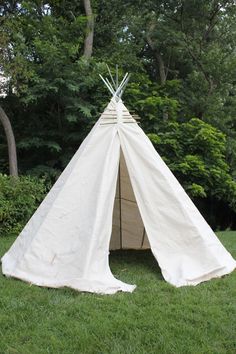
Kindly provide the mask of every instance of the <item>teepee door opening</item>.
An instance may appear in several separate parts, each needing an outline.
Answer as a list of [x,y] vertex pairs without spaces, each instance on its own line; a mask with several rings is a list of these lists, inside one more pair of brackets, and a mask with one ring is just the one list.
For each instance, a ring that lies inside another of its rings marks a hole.
[[110,250],[123,249],[143,249],[150,248],[149,242],[147,236],[141,216],[139,210],[134,193],[131,183],[129,175],[124,157],[122,150],[120,150],[120,159],[118,176],[117,181],[116,194],[114,203],[113,218],[112,232],[110,244]]

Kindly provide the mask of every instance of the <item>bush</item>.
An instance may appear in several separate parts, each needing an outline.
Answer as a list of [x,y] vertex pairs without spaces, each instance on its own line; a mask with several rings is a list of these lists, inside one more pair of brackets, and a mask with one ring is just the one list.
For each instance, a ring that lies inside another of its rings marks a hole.
[[17,233],[21,230],[38,206],[44,197],[46,193],[46,189],[45,184],[43,179],[39,179],[27,176],[22,176],[17,178],[8,176],[6,175],[0,174],[0,236],[4,236],[10,232],[13,233]]
[[192,198],[207,198],[214,199],[226,204],[236,213],[236,183],[231,174],[230,167],[226,160],[226,137],[222,132],[197,118],[193,118],[187,122],[180,123],[176,122],[168,122],[153,133],[149,134],[150,139],[159,153],[180,182]]

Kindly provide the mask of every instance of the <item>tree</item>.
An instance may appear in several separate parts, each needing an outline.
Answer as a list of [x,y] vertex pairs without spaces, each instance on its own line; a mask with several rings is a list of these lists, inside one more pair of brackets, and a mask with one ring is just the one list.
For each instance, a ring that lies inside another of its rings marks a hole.
[[[236,15],[235,0],[149,0],[145,1],[139,0],[82,0],[50,0],[46,2],[32,0],[28,1],[6,1],[0,5],[0,60],[5,74],[11,78],[10,85],[17,90],[4,98],[4,107],[11,107],[11,120],[16,136],[20,169],[21,173],[48,174],[54,179],[65,166],[103,109],[108,97],[106,91],[100,83],[98,73],[103,73],[106,62],[113,68],[117,62],[120,66],[120,76],[128,70],[132,75],[124,99],[129,108],[133,109],[142,117],[141,123],[147,133],[160,136],[165,140],[172,124],[176,129],[171,132],[171,141],[177,144],[180,134],[183,141],[188,140],[187,124],[193,125],[192,116],[206,124],[208,128],[198,125],[199,130],[206,129],[206,142],[211,134],[216,135],[211,129],[217,128],[227,139],[222,143],[225,149],[221,161],[217,158],[217,164],[226,161],[222,168],[221,184],[230,185],[236,174],[236,83],[234,74],[236,70]],[[212,206],[211,198],[216,198],[213,191],[220,186],[219,179],[213,178],[214,170],[210,162],[204,160],[204,152],[200,153],[207,175],[204,181],[200,172],[201,162],[194,152],[191,157],[187,155],[188,146],[181,145],[181,151],[171,156],[168,162],[183,181],[190,194],[200,197]],[[217,191],[217,201],[226,203],[233,210],[229,191]],[[166,143],[165,148],[161,145],[156,145],[158,149],[163,149],[163,157],[172,149]],[[198,141],[192,136],[191,144],[198,148]],[[199,132],[196,126],[193,132],[198,136]],[[183,169],[191,166],[185,175]],[[7,147],[0,144],[1,151]],[[213,152],[209,152],[208,157],[212,157]],[[193,169],[196,173],[193,177]]]
[[8,117],[2,107],[0,105],[0,122],[2,123],[5,133],[7,141],[8,148],[9,168],[10,175],[14,176],[18,176],[17,158],[16,147],[15,139],[11,123]]
[[93,46],[94,27],[94,18],[90,0],[83,0],[85,11],[87,18],[87,24],[85,41],[84,46],[84,57],[88,59],[89,58],[92,56]]
[[[65,2],[51,1],[46,6],[35,1],[19,2],[17,6],[8,11],[8,7],[4,10],[9,12],[2,18],[1,35],[1,49],[0,54],[4,71],[10,78],[10,85],[15,87],[15,94],[8,95],[5,99],[6,105],[11,102],[11,106],[14,113],[13,122],[16,129],[21,172],[40,173],[51,173],[54,178],[67,163],[91,127],[97,115],[97,111],[102,111],[101,104],[102,91],[92,90],[100,81],[97,72],[102,72],[103,66],[84,56],[84,30],[88,19],[85,19],[83,6],[76,1]],[[100,102],[94,106],[92,96]]]
[[[148,134],[151,140],[167,164],[192,198],[206,200],[208,204],[212,204],[221,201],[221,205],[218,203],[218,207],[223,212],[225,205],[229,205],[236,213],[236,182],[232,177],[230,173],[230,169],[225,159],[226,147],[226,138],[224,134],[210,125],[197,118],[193,118],[189,121],[181,124],[176,122],[168,122],[160,127],[156,133]],[[215,227],[219,226],[219,221],[214,220]],[[230,224],[225,226],[230,227]]]

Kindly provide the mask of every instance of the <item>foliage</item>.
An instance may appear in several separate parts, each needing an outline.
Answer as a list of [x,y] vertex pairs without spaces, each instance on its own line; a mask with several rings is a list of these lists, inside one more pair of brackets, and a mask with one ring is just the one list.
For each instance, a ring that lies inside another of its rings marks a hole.
[[[105,66],[92,60],[88,62],[82,58],[85,17],[79,8],[79,14],[68,15],[68,12],[60,12],[55,1],[53,11],[53,15],[44,11],[40,11],[35,1],[19,2],[19,7],[2,18],[2,25],[1,32],[10,48],[10,53],[2,55],[2,61],[5,73],[11,77],[11,85],[14,89],[15,94],[11,92],[4,101],[4,105],[12,119],[15,130],[20,162],[20,171],[24,172],[36,165],[45,165],[45,169],[62,169],[76,150],[98,116],[98,111],[102,110],[101,105],[90,98],[94,89],[100,80],[97,72],[103,72]],[[100,93],[95,93],[99,97]]]
[[[235,354],[235,343],[236,293],[236,272],[222,278],[209,281],[200,285],[176,288],[166,283],[163,279],[157,264],[151,251],[134,251],[111,252],[110,257],[111,270],[115,276],[125,282],[138,285],[133,293],[119,293],[109,296],[84,293],[79,293],[71,289],[50,289],[34,286],[15,279],[6,278],[0,273],[0,339],[0,352],[6,354],[33,354],[57,353],[70,354],[75,353],[92,354],[96,353],[113,354],[142,354],[146,353],[177,354],[183,353],[194,354]],[[230,252],[236,258],[236,232],[224,232],[219,235],[220,239]],[[0,258],[5,253],[14,241],[14,237],[0,238]]]
[[225,160],[226,146],[226,139],[224,134],[210,125],[196,118],[193,118],[186,123],[168,122],[156,133],[149,134],[149,137],[168,165],[192,197],[213,197],[217,199],[225,201],[236,211],[236,183],[230,174],[230,170],[228,165]]
[[4,175],[0,174],[0,236],[4,236],[10,232],[18,232],[21,230],[32,214],[34,212],[45,195],[46,191],[44,180],[26,176],[18,177],[20,178],[11,177]]
[[[110,40],[104,41],[102,53],[109,52],[109,62],[119,54],[123,62],[132,63],[133,71],[139,71],[144,90],[146,82],[143,73],[147,76],[151,83],[158,86],[159,97],[164,98],[161,90],[165,90],[165,96],[178,102],[179,119],[186,121],[194,117],[202,119],[223,131],[228,136],[226,157],[230,162],[230,166],[234,176],[236,169],[236,151],[233,144],[236,132],[236,104],[235,85],[236,57],[235,53],[236,37],[236,8],[233,0],[225,1],[198,1],[196,6],[196,0],[184,1],[173,0],[169,1],[120,1],[112,0],[101,11],[98,33]],[[169,102],[162,102],[157,103],[156,115],[164,108],[169,106]],[[169,83],[179,81],[179,89],[173,93]],[[142,112],[144,116],[150,108],[150,102],[146,101],[147,105],[143,102]],[[115,31],[103,32],[110,25]],[[161,70],[163,69],[165,78],[161,78]],[[134,106],[139,101],[134,96]],[[150,131],[148,124],[144,127]],[[168,115],[172,116],[173,112],[171,110]],[[115,16],[110,16],[111,12]]]
[[181,83],[177,80],[172,80],[167,82],[165,87],[151,82],[144,74],[140,77],[133,77],[129,85],[126,90],[125,97],[125,102],[127,106],[138,114],[141,119],[142,128],[144,129],[146,133],[153,132],[166,124],[166,121],[170,122],[177,121],[180,109],[180,104],[178,100],[178,93],[181,88]]
[[[95,20],[93,58],[85,60],[83,53],[87,21],[82,1],[52,0],[40,2],[35,0],[21,1],[5,1],[0,4],[0,53],[1,69],[9,79],[8,95],[0,101],[11,120],[15,132],[18,151],[20,174],[47,175],[47,181],[53,181],[65,166],[91,128],[106,104],[108,95],[98,76],[106,71],[105,62],[111,66],[120,65],[120,78],[127,70],[132,74],[131,79],[124,95],[124,100],[128,107],[140,115],[142,126],[146,133],[158,135],[162,142],[154,143],[193,198],[201,197],[210,205],[215,198],[231,209],[235,207],[236,149],[236,83],[235,79],[236,65],[236,9],[234,0],[205,1],[201,0],[157,0],[129,0],[91,1]],[[7,147],[2,130],[0,130],[0,172],[7,173]],[[192,117],[197,118],[203,122],[193,123]],[[216,137],[221,132],[225,135],[219,135],[219,141]]]

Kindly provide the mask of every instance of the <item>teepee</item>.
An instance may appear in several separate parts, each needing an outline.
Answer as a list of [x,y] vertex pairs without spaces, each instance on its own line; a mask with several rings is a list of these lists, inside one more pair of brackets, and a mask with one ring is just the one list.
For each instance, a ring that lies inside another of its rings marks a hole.
[[132,292],[136,286],[127,284],[115,278],[109,268],[109,249],[132,248],[140,249],[150,247],[160,267],[165,280],[176,287],[197,284],[215,277],[219,277],[229,273],[235,269],[236,262],[222,245],[184,190],[156,151],[148,138],[124,105],[121,98],[129,77],[127,73],[119,86],[118,80],[111,77],[112,82],[102,78],[112,95],[111,101],[62,174],[7,253],[2,257],[2,271],[7,276],[18,278],[37,285],[56,288],[66,286],[77,290],[108,294],[120,291]]

